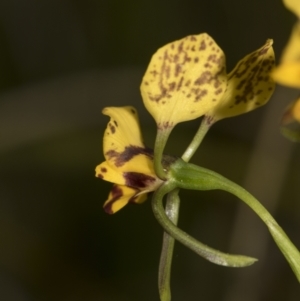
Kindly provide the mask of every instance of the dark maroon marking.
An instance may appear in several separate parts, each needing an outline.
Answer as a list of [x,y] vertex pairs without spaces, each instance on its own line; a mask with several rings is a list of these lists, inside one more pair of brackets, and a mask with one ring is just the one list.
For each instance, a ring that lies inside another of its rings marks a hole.
[[116,120],[113,121],[116,127],[118,127],[118,124]]
[[[166,129],[173,126],[173,121],[172,123],[168,121],[167,121],[163,123],[160,123],[157,125],[158,129]],[[152,151],[152,157],[149,158],[153,159],[153,149]]]
[[97,177],[101,179],[103,179],[104,178],[102,174],[97,174]]
[[124,172],[123,174],[125,181],[126,186],[128,186],[134,188],[138,188],[138,189],[147,187],[150,184],[154,182],[155,182],[155,178],[141,173],[131,172]]
[[206,45],[205,41],[201,41],[199,50],[205,50],[206,49]]
[[102,167],[101,170],[101,172],[105,173],[106,171],[107,173],[107,169],[104,167]]
[[116,130],[114,126],[113,125],[109,123],[110,124],[108,124],[112,134],[114,134]]
[[145,148],[131,145],[126,147],[124,151],[120,153],[114,150],[110,150],[106,152],[106,155],[110,158],[108,159],[113,159],[114,157],[114,162],[116,167],[119,167],[123,165],[134,157],[140,154],[143,154],[147,156],[152,159],[153,159],[153,150],[147,147]]
[[183,48],[184,42],[181,42],[178,47],[178,51],[179,53],[183,51]]
[[181,65],[180,64],[176,64],[175,69],[175,77],[177,77],[181,71]]
[[267,66],[270,64],[270,61],[267,59],[262,62],[262,66],[266,67]]
[[199,78],[195,80],[194,84],[197,85],[202,85],[210,82],[210,81],[212,77],[212,76],[211,72],[207,71],[206,71],[204,72],[203,72]]
[[184,78],[183,76],[182,76],[179,81],[177,88],[177,91],[179,91],[182,85]]
[[209,61],[213,61],[211,62],[217,63],[217,58],[216,54],[213,54],[209,55],[209,56],[207,60]]
[[174,90],[176,86],[176,82],[173,82],[169,84],[169,90],[172,91]]
[[194,51],[192,52],[196,51],[195,45],[194,44],[191,48],[191,51]]
[[137,196],[135,195],[129,199],[128,203],[138,204],[134,201],[137,199]]
[[190,36],[190,40],[192,41],[196,41],[197,40],[195,36],[191,35],[193,36]]
[[167,78],[171,77],[170,76],[170,66],[169,65],[165,67],[165,73]]
[[109,214],[113,214],[114,212],[112,210],[112,205],[117,201],[123,196],[123,193],[120,187],[116,185],[114,185],[111,191],[112,197],[110,201],[104,207],[104,211]]
[[195,63],[198,63],[199,62],[199,58],[197,57],[195,57],[194,60]]
[[220,88],[215,91],[215,95],[217,95],[221,93],[222,93],[223,89],[221,88]]
[[246,82],[246,79],[243,79],[243,81],[242,79],[236,87],[236,90],[240,90]]
[[154,75],[154,78],[158,73],[155,69],[149,73],[153,74],[151,75]]
[[209,125],[213,124],[214,120],[213,116],[205,116],[205,120],[207,125]]
[[207,90],[201,90],[199,94],[199,92],[196,93],[198,93],[195,99],[195,102],[199,101],[207,94]]
[[134,109],[130,109],[130,111],[134,114],[136,114],[136,111]]

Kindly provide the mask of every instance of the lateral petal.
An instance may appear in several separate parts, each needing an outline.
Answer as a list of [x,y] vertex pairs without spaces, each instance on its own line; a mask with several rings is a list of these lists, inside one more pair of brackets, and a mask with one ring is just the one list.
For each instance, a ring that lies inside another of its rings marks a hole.
[[140,192],[137,190],[126,186],[118,185],[114,185],[109,195],[107,200],[104,204],[104,209],[107,213],[112,214],[118,211],[124,207],[124,206],[130,202],[139,203],[143,202],[146,198],[146,194],[144,194],[136,195]]
[[122,173],[117,170],[113,168],[105,161],[98,165],[95,170],[96,174],[96,178],[97,177],[109,182],[122,185],[125,185],[125,178],[124,178]]
[[275,63],[274,56],[274,52],[272,46],[273,41],[268,39],[264,46],[253,52],[245,56],[228,75],[228,84],[227,89],[223,97],[217,106],[208,113],[207,116],[212,116],[214,121],[216,121],[224,118],[231,117],[245,113],[255,109],[265,104],[271,96],[275,88],[275,82],[271,79],[269,75]]
[[138,115],[136,109],[130,106],[125,107],[108,107],[103,110],[103,114],[108,116],[111,118],[104,133],[103,146],[104,155],[106,160],[111,167],[120,172],[136,172],[154,175],[152,159],[153,155],[151,150],[145,147],[142,140],[142,136],[139,123]]

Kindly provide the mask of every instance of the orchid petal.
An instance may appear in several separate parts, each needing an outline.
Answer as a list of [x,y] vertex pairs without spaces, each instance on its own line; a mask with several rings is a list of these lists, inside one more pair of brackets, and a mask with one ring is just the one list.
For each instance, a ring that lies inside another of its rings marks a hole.
[[283,2],[287,8],[293,12],[296,16],[298,16],[299,19],[300,17],[300,1],[298,0],[283,0]]
[[113,168],[105,161],[106,162],[103,162],[97,166],[95,171],[96,173],[96,177],[97,177],[109,182],[122,185],[125,185],[125,179],[123,175],[117,170]]
[[103,113],[111,118],[106,129],[104,134],[103,149],[105,158],[108,164],[118,172],[134,172],[155,175],[152,160],[153,155],[151,150],[145,147],[142,141],[142,136],[137,113],[135,108],[129,106],[127,107],[108,107],[103,110]]
[[141,84],[141,92],[144,103],[147,109],[155,120],[159,128],[173,128],[177,123],[194,119],[204,115],[208,110],[217,105],[226,89],[226,77],[225,56],[223,52],[211,37],[204,33],[203,34],[188,36],[180,40],[175,41],[166,45],[158,50],[152,57]]
[[211,117],[213,121],[246,113],[263,105],[269,100],[275,88],[275,82],[271,79],[269,75],[275,63],[274,56],[274,52],[272,46],[273,40],[267,40],[265,44],[260,48],[244,57],[228,75],[228,85],[226,91],[218,105],[209,112],[206,115]]
[[273,71],[272,75],[275,81],[283,85],[289,86],[291,87],[300,88],[300,24],[298,21],[294,27],[290,38],[281,58],[280,65]]
[[142,203],[146,198],[147,197],[145,193],[137,195],[138,194],[138,190],[126,186],[118,185],[114,185],[109,195],[107,200],[104,204],[104,209],[107,213],[112,214],[118,211],[124,207],[124,206],[130,202],[138,203]]

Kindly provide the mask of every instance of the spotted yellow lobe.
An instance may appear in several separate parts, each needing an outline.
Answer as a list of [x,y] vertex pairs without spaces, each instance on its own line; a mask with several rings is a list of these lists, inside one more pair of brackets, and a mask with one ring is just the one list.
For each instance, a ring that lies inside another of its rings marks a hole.
[[275,87],[275,83],[270,77],[270,73],[274,67],[275,61],[274,52],[272,47],[273,41],[268,39],[265,44],[260,48],[244,57],[228,75],[228,85],[225,93],[216,107],[206,114],[208,116],[214,121],[246,113],[263,105],[270,99]]
[[141,92],[144,103],[147,109],[155,120],[159,128],[171,128],[180,122],[191,120],[199,117],[205,114],[208,110],[217,105],[226,88],[226,78],[225,57],[223,52],[211,37],[205,33],[197,35],[192,35],[168,44],[159,49],[152,57],[141,84]]
[[[284,50],[281,58],[279,66],[273,71],[272,76],[276,82],[280,83],[280,84],[296,88],[300,88],[300,24],[298,21],[294,26],[289,40],[287,45]],[[299,3],[300,5],[300,0]]]
[[114,185],[106,201],[103,206],[105,211],[110,214],[111,214],[115,213],[121,209],[130,202],[137,203],[141,203],[145,201],[148,195],[144,194],[139,194],[138,196],[138,191],[135,189],[126,186],[118,185]]
[[300,1],[298,0],[283,0],[283,2],[287,8],[293,12],[299,19],[300,17]]
[[[153,152],[144,146],[142,139],[142,135],[139,123],[138,115],[136,109],[130,106],[125,107],[108,107],[103,110],[103,114],[109,116],[110,120],[105,131],[103,141],[103,150],[106,161],[109,166],[120,174],[124,172],[132,172],[141,173],[155,176],[152,160]],[[115,183],[123,184],[119,181],[121,176],[117,177],[117,173],[105,173],[101,172],[102,165],[96,169],[96,176],[111,179],[116,178]]]
[[124,177],[122,172],[119,172],[119,170],[111,167],[106,161],[98,165],[95,170],[96,174],[96,177],[112,183],[123,185],[125,185],[126,181]]

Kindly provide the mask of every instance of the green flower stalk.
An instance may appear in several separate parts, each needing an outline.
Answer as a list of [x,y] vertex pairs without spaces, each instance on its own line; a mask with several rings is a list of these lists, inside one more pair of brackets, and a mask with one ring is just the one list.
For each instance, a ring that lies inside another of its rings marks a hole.
[[[172,175],[172,181],[176,182],[175,186],[179,188],[198,190],[211,190],[218,189],[226,191],[236,196],[245,203],[258,215],[268,228],[269,231],[277,245],[287,260],[300,283],[300,253],[271,215],[261,203],[242,187],[220,175],[210,170],[191,164],[187,163],[182,160],[178,160],[171,166],[170,171]],[[155,206],[159,201],[155,200],[154,203]]]

